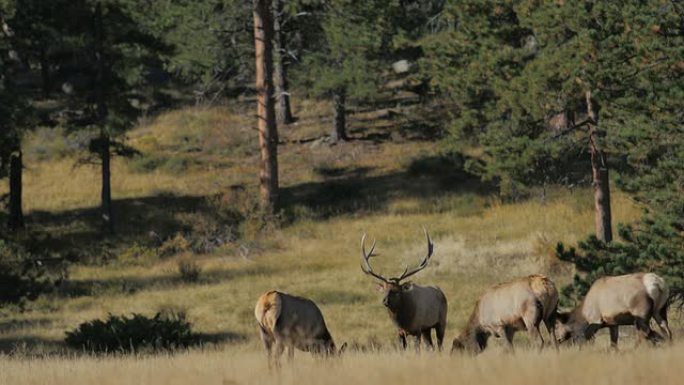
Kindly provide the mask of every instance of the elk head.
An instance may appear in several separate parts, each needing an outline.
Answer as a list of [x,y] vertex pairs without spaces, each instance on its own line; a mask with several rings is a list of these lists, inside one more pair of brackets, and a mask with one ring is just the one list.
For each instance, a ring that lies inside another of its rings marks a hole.
[[381,275],[374,272],[369,262],[370,258],[375,256],[373,253],[376,243],[374,239],[369,252],[366,252],[365,245],[366,234],[364,234],[361,240],[362,257],[361,264],[362,271],[366,274],[374,277],[380,281],[380,288],[384,291],[383,305],[395,314],[401,305],[402,294],[412,289],[412,283],[408,282],[402,283],[401,281],[417,273],[427,267],[433,253],[433,244],[426,229],[423,227],[427,242],[427,255],[418,266],[410,270],[407,266],[403,273],[398,277],[386,278]]
[[572,311],[560,312],[557,313],[555,326],[556,334],[558,342],[562,343],[569,340],[573,343],[580,343],[586,341],[585,330],[588,325],[586,322],[582,320],[575,310]]

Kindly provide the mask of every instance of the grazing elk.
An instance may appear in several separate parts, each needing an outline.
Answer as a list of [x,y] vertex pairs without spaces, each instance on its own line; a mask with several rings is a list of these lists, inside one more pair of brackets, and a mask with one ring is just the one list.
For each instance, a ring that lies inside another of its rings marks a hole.
[[627,275],[604,277],[596,280],[579,306],[569,312],[559,313],[557,319],[558,338],[560,342],[570,339],[577,342],[582,342],[593,337],[598,330],[604,327],[609,327],[611,347],[617,348],[619,325],[635,325],[638,332],[637,345],[645,338],[654,343],[663,338],[650,328],[650,318],[655,319],[661,331],[670,342],[673,337],[668,325],[667,312],[669,293],[669,288],[663,279],[654,273],[636,273]]
[[361,267],[363,272],[381,281],[380,288],[384,291],[383,305],[387,308],[392,320],[398,328],[399,339],[403,349],[407,348],[406,335],[415,337],[416,349],[420,349],[421,335],[429,348],[433,348],[431,333],[432,329],[435,329],[438,347],[441,351],[447,320],[447,301],[443,292],[437,287],[424,287],[408,282],[400,282],[427,267],[433,253],[433,244],[426,230],[424,228],[428,246],[427,255],[417,267],[409,271],[408,266],[400,277],[388,279],[374,272],[370,266],[369,259],[374,256],[375,240],[372,245],[370,251],[366,254],[365,245],[365,233],[361,241],[362,254]]
[[294,355],[294,348],[317,354],[333,355],[341,354],[346,347],[346,343],[337,351],[332,338],[326,326],[322,313],[316,304],[308,299],[275,291],[269,291],[260,296],[255,307],[255,316],[258,322],[261,339],[267,351],[269,366],[271,362],[273,348],[275,348],[275,362],[278,367],[280,363],[280,357],[286,347],[290,360]]
[[454,339],[451,352],[462,350],[466,350],[473,353],[478,353],[485,350],[489,336],[504,337],[508,351],[513,349],[512,340],[515,332],[519,330],[527,330],[531,340],[537,343],[541,351],[544,342],[539,330],[539,324],[543,321],[557,348],[557,343],[554,331],[558,300],[558,293],[553,281],[542,275],[531,275],[498,285],[487,290],[477,302],[466,327],[458,337]]

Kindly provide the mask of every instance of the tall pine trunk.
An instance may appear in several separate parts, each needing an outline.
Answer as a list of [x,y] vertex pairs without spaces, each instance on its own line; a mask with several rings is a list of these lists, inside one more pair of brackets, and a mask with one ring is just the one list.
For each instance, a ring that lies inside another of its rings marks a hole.
[[333,95],[334,113],[334,122],[331,134],[331,142],[337,142],[341,140],[347,140],[348,138],[346,134],[346,89],[342,87],[334,91]]
[[42,90],[44,98],[50,98],[51,84],[50,74],[49,61],[47,55],[46,48],[41,46],[40,51],[40,65],[42,84]]
[[601,144],[600,133],[598,126],[598,112],[594,107],[592,101],[592,91],[587,91],[585,95],[586,99],[587,112],[591,122],[589,128],[589,138],[592,172],[592,184],[595,207],[595,225],[596,237],[603,242],[610,242],[612,238],[611,207],[609,181],[609,171],[605,155],[602,150]]
[[274,8],[276,13],[273,17],[274,25],[274,46],[276,54],[275,69],[274,75],[277,99],[276,117],[278,125],[287,125],[294,121],[293,116],[291,111],[289,89],[288,85],[286,61],[287,61],[287,51],[284,33],[282,29],[283,7],[283,0],[275,0],[275,4]]
[[24,227],[24,221],[22,207],[22,176],[23,170],[22,153],[20,149],[16,149],[10,156],[9,185],[9,219],[8,226],[11,232]]
[[103,230],[108,233],[114,233],[113,214],[111,194],[111,160],[110,139],[108,135],[103,134],[100,139],[101,177],[101,215],[103,227]]
[[260,201],[262,211],[267,214],[271,214],[275,212],[278,200],[278,173],[277,150],[278,137],[275,116],[275,105],[274,100],[272,48],[273,26],[269,0],[253,0],[254,32],[255,38],[256,68],[257,111],[260,153]]
[[114,233],[113,214],[111,196],[111,148],[110,150],[111,140],[110,135],[106,128],[107,109],[105,97],[106,87],[106,82],[104,57],[104,38],[102,8],[101,1],[96,4],[95,17],[95,32],[96,46],[95,53],[97,66],[95,88],[97,108],[97,117],[100,128],[100,133],[98,149],[101,165],[101,207],[100,207],[103,230],[107,233]]

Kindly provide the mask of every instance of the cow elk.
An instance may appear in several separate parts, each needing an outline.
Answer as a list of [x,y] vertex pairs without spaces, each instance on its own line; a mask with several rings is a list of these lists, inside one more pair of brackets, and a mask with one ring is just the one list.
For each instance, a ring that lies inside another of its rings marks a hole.
[[443,292],[437,287],[430,286],[426,287],[402,281],[427,267],[433,253],[433,244],[426,229],[424,230],[427,241],[427,255],[417,267],[410,270],[406,268],[403,273],[398,277],[388,279],[373,271],[369,261],[374,255],[375,241],[373,243],[369,252],[365,251],[365,243],[366,235],[364,234],[361,241],[362,256],[361,263],[361,268],[364,273],[379,280],[381,289],[384,293],[383,304],[387,309],[392,320],[397,327],[401,346],[406,349],[407,345],[406,336],[414,336],[416,344],[416,349],[420,349],[421,335],[429,348],[433,348],[431,333],[432,329],[435,329],[438,347],[441,351],[447,320],[447,301]]
[[605,277],[599,279],[594,282],[582,302],[574,309],[569,312],[559,313],[557,320],[558,337],[560,342],[570,340],[577,342],[582,342],[593,337],[598,330],[605,327],[609,327],[611,347],[617,348],[619,325],[634,325],[638,331],[637,346],[644,338],[654,343],[664,338],[650,329],[650,319],[654,318],[661,331],[670,342],[672,338],[672,334],[669,328],[667,318],[667,311],[669,295],[669,288],[663,279],[654,273],[635,273],[626,275]]
[[490,336],[504,337],[507,350],[513,350],[512,340],[516,331],[527,330],[532,341],[537,343],[539,350],[543,348],[544,342],[539,329],[540,322],[544,323],[557,349],[557,343],[554,330],[558,301],[558,293],[553,281],[542,275],[532,275],[497,285],[487,290],[478,300],[465,328],[459,336],[454,339],[451,352],[467,350],[472,353],[479,353],[485,349]]
[[337,351],[333,340],[326,326],[322,313],[316,304],[309,299],[291,295],[276,291],[269,291],[260,296],[255,307],[255,316],[259,326],[260,337],[267,352],[269,366],[271,365],[272,355],[272,350],[275,349],[275,360],[276,366],[280,366],[280,357],[287,347],[290,360],[294,355],[294,348],[315,354],[332,355],[337,355],[342,353],[346,347],[346,343]]

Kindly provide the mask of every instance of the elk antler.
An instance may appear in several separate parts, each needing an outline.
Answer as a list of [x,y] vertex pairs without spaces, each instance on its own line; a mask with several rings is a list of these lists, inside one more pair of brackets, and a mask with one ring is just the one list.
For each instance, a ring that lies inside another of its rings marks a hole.
[[376,241],[374,240],[370,250],[370,252],[366,253],[365,248],[365,244],[366,234],[362,235],[361,243],[362,253],[361,268],[364,273],[372,276],[386,283],[389,283],[389,280],[378,274],[373,271],[371,265],[370,267],[369,259],[374,256],[373,253],[376,243]]
[[399,278],[393,279],[397,282],[409,277],[409,276],[413,275],[427,267],[433,253],[434,246],[428,233],[425,227],[423,227],[427,242],[428,246],[428,250],[427,255],[419,265],[415,268],[409,271],[408,267],[406,267],[405,271]]

